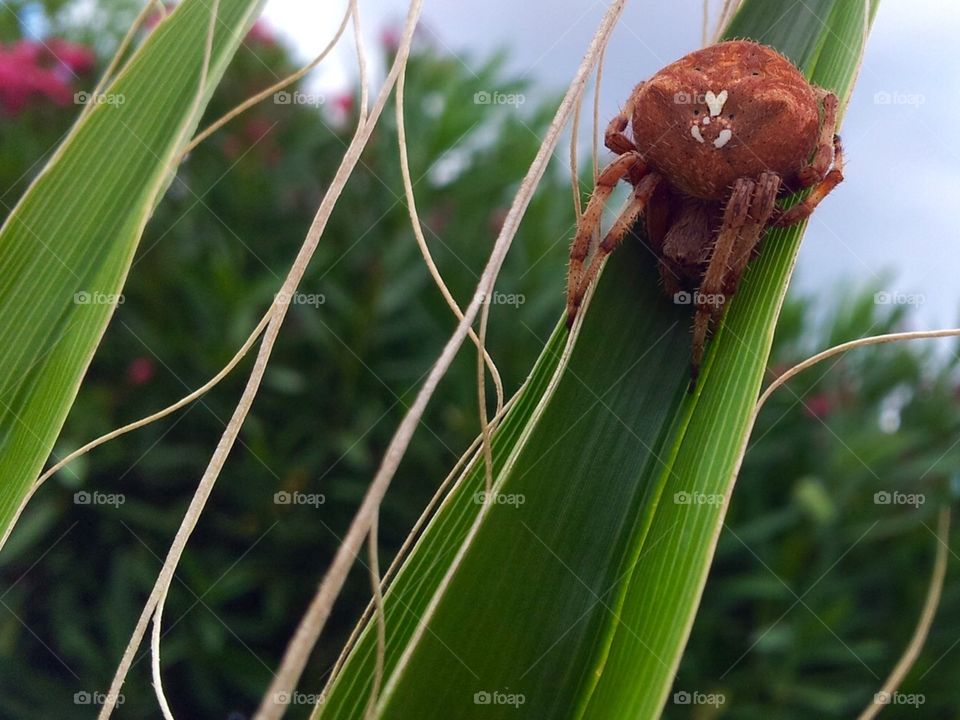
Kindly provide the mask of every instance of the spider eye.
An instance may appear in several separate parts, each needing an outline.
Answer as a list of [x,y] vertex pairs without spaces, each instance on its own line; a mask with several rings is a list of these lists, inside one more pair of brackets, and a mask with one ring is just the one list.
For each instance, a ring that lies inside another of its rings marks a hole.
[[694,115],[699,115],[700,112],[699,109],[694,109],[693,112]]
[[753,71],[751,74],[754,76],[759,76],[760,74],[760,72],[758,71]]

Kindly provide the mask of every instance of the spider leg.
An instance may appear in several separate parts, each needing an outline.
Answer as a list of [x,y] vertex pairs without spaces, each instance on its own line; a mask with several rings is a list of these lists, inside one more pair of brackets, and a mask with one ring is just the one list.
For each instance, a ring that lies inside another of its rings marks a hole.
[[732,298],[737,290],[744,271],[762,237],[771,217],[775,210],[775,202],[781,183],[780,175],[770,172],[763,172],[758,179],[750,203],[749,217],[737,239],[723,285],[723,293],[726,298]]
[[568,285],[567,289],[569,325],[576,310],[571,301],[577,292],[583,272],[583,263],[587,256],[594,231],[600,225],[603,209],[616,184],[623,178],[644,175],[645,169],[639,154],[634,151],[621,155],[608,165],[598,176],[596,186],[588,204],[579,222],[574,240],[571,246],[568,273]]
[[604,258],[615,250],[643,212],[660,178],[657,173],[649,173],[640,180],[628,204],[617,218],[599,245],[586,272],[582,273],[573,295],[568,297],[568,327],[573,323],[584,296],[602,266]]
[[695,383],[702,360],[707,336],[711,322],[722,310],[725,299],[723,293],[731,261],[742,231],[749,219],[751,201],[756,185],[752,179],[742,178],[735,182],[731,195],[725,207],[723,220],[703,279],[695,297],[695,310],[692,352],[692,370],[691,389]]
[[817,95],[824,108],[824,116],[820,126],[820,133],[816,149],[812,159],[808,165],[800,170],[799,176],[803,187],[809,187],[820,181],[826,176],[832,162],[834,154],[834,145],[837,125],[838,99],[834,93],[819,89]]
[[640,82],[631,93],[623,109],[611,120],[606,129],[604,138],[605,146],[614,152],[620,154],[637,150],[635,145],[624,133],[633,115],[637,95],[644,83]]
[[840,137],[836,134],[833,139],[834,154],[833,167],[822,180],[815,184],[813,188],[804,200],[789,209],[779,216],[775,222],[777,226],[787,226],[800,221],[808,217],[822,200],[843,180],[843,152]]
[[779,226],[791,225],[809,216],[823,198],[843,180],[843,153],[840,137],[836,134],[838,105],[838,98],[831,92],[820,90],[819,95],[824,107],[824,117],[820,129],[820,137],[812,161],[798,173],[802,187],[814,187],[805,199],[782,214],[774,223]]

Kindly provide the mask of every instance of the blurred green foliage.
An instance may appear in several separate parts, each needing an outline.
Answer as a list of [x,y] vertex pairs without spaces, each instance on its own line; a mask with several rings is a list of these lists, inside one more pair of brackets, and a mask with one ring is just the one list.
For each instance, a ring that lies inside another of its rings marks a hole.
[[[400,175],[393,106],[387,109],[330,221],[284,326],[259,396],[179,569],[165,614],[164,681],[174,710],[180,717],[215,717],[252,711],[351,518],[402,414],[456,322],[426,271],[411,230]],[[106,431],[153,412],[205,382],[228,361],[264,313],[292,262],[356,124],[356,93],[322,97],[304,87],[299,102],[265,102],[229,124],[190,155],[147,228],[118,308],[55,451],[59,456]],[[87,717],[92,709],[74,705],[74,693],[104,691],[185,509],[250,370],[250,358],[213,392],[186,410],[98,449],[61,472],[37,494],[0,558],[0,717]],[[422,222],[439,268],[461,305],[470,299],[513,193],[540,143],[551,109],[475,104],[478,91],[519,92],[523,85],[504,76],[498,59],[469,72],[460,60],[421,46],[408,67],[406,116],[411,168]],[[552,328],[562,303],[564,255],[573,217],[569,186],[560,167],[549,170],[496,287],[488,340],[509,393],[517,389]],[[382,563],[389,562],[437,486],[478,431],[474,350],[463,350],[424,418],[381,514]],[[9,198],[16,198],[40,164],[29,167],[66,129],[77,107],[53,107],[38,97],[16,116],[3,115],[0,141]],[[207,123],[294,69],[289,53],[260,25],[240,50],[209,109]],[[369,580],[359,563],[307,677],[317,691],[369,596]],[[155,717],[147,660],[138,661],[125,688],[124,717]],[[122,505],[76,505],[77,492],[124,495]],[[35,138],[21,157],[16,132]],[[275,503],[276,492],[303,502]]]
[[[932,562],[935,507],[958,477],[956,359],[920,343],[862,350],[809,371],[776,394],[759,418],[703,603],[677,682],[677,692],[724,693],[722,707],[668,705],[666,717],[849,717],[869,701],[913,630]],[[400,179],[393,109],[389,107],[334,213],[278,343],[262,390],[178,571],[165,614],[164,680],[177,717],[245,717],[259,700],[284,646],[339,542],[402,413],[455,323],[425,269],[411,233]],[[120,306],[87,377],[57,449],[58,456],[102,433],[161,408],[213,376],[237,350],[273,297],[305,234],[356,121],[356,94],[319,98],[314,105],[266,102],[232,122],[191,154],[146,231]],[[61,473],[36,495],[0,559],[0,717],[90,717],[84,699],[106,687],[171,538],[250,369],[249,358],[218,388],[186,410],[96,450]],[[524,83],[506,77],[497,58],[471,71],[458,59],[421,44],[408,70],[406,116],[411,167],[426,233],[441,272],[462,305],[468,300],[517,184],[540,142],[551,108],[476,104],[475,92],[529,92]],[[506,302],[492,306],[488,343],[510,393],[518,388],[561,310],[565,256],[573,219],[563,167],[553,166],[531,205],[496,288]],[[383,507],[380,530],[384,564],[392,557],[434,489],[476,433],[475,354],[465,349],[432,403]],[[815,321],[812,298],[799,298],[785,307],[773,355],[780,370],[834,342],[900,327],[908,319],[904,307],[877,305],[869,291],[830,300],[834,315]],[[78,111],[35,101],[18,114],[0,117],[3,216]],[[960,668],[960,596],[949,579],[931,639],[903,692],[925,693],[922,717],[956,717],[953,680]],[[290,54],[261,27],[239,53],[209,109],[208,121],[293,69]],[[369,595],[368,578],[358,562],[302,687],[316,693]],[[119,13],[94,12],[83,23],[57,16],[47,29],[78,42],[95,40],[102,59],[136,10],[124,3]],[[157,717],[144,655],[127,681],[122,717]],[[924,493],[921,507],[877,505],[875,492]],[[124,495],[119,505],[77,504],[77,492]],[[0,39],[11,43],[24,29],[4,19]],[[884,717],[916,717],[914,707],[891,706]],[[275,502],[277,492],[309,500],[313,505]]]
[[[939,506],[954,501],[960,486],[960,420],[957,381],[960,362],[955,341],[919,341],[854,350],[807,370],[773,395],[757,419],[699,613],[673,691],[724,695],[721,707],[667,705],[665,718],[847,718],[856,716],[871,702],[911,638],[926,595],[934,561]],[[909,306],[887,304],[879,286],[797,298],[786,305],[778,327],[770,366],[778,373],[825,348],[856,337],[905,330],[911,317]],[[894,702],[883,709],[883,718],[957,718],[960,710],[955,684],[960,668],[960,586],[956,583],[957,555],[951,551],[942,602],[923,652]],[[956,548],[960,533],[954,519],[950,547]],[[908,703],[917,695],[923,696],[920,707]]]

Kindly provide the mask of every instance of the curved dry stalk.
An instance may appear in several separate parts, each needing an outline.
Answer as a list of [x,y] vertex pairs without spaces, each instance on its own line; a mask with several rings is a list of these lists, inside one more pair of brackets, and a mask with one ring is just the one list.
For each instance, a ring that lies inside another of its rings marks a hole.
[[[170,586],[168,583],[158,600],[157,608],[154,614],[154,629],[151,647],[151,666],[153,677],[155,694],[165,720],[174,720],[169,704],[163,692],[160,668],[160,632],[163,606]],[[195,115],[199,109],[202,97],[207,89],[209,70],[220,0],[212,0],[203,60],[197,94],[194,100],[194,106],[191,116]]]
[[[378,549],[379,516],[375,516],[368,535],[368,569],[372,595],[372,605],[376,623],[377,635],[374,676],[365,714],[366,720],[373,720],[383,678],[386,648],[386,623]],[[358,116],[361,124],[366,122],[368,115],[368,82],[366,56],[363,44],[358,4],[354,3],[352,10],[354,35],[361,89],[361,96]],[[401,75],[406,71],[404,63]]]
[[361,25],[359,13],[359,6],[356,0],[352,0],[350,8],[351,13],[355,47],[356,49],[361,90],[361,97],[358,114],[359,122],[366,122],[368,109],[368,97],[369,93],[367,71],[366,55],[362,38]]
[[162,687],[162,676],[160,668],[160,647],[163,603],[161,602],[153,616],[153,621],[151,637],[151,673],[156,695],[164,720],[175,720]]
[[[936,559],[924,607],[911,640],[897,664],[878,694],[885,693],[889,695],[895,692],[913,665],[925,641],[940,599],[946,569],[950,512],[947,506],[940,511],[937,536],[938,543]],[[823,351],[792,367],[775,379],[759,398],[751,422],[753,426],[760,410],[775,390],[804,370],[822,361],[855,348],[899,341],[960,336],[960,329],[945,329],[941,330],[893,333],[859,339],[843,343]],[[858,720],[872,720],[885,705],[874,702],[861,713]],[[738,473],[746,448],[746,443],[737,462],[734,477]]]
[[[385,593],[391,582],[417,540],[424,526],[434,515],[438,507],[452,492],[451,485],[458,486],[465,478],[470,467],[479,457],[478,450],[482,442],[482,435],[477,435],[436,490],[405,539],[384,576],[380,586]],[[371,616],[374,609],[372,600],[365,609],[340,653],[327,681],[322,695],[326,695],[339,674],[346,660]],[[496,427],[513,405],[529,382],[528,377],[517,393],[508,400],[501,411],[492,418],[491,426]]]
[[593,126],[592,149],[593,173],[593,182],[595,187],[599,173],[599,143],[600,121],[599,117],[600,105],[600,95],[606,46],[601,48],[597,62],[597,66],[593,102]]
[[[463,312],[447,287],[434,261],[422,229],[418,211],[410,172],[405,130],[404,110],[405,66],[398,77],[396,93],[396,116],[401,172],[408,212],[415,238],[426,265],[436,285],[450,309],[459,321],[463,321]],[[472,327],[469,331],[469,336],[474,345],[484,354],[484,359],[490,372],[496,391],[498,413],[504,406],[504,390],[500,374],[492,358],[481,343]]]
[[282,715],[283,707],[269,701],[272,693],[288,693],[298,682],[310,654],[322,630],[354,560],[426,407],[436,388],[462,345],[481,306],[492,291],[493,285],[535,189],[545,171],[562,129],[570,115],[575,98],[579,96],[596,61],[599,47],[605,42],[610,30],[622,11],[625,0],[614,0],[607,12],[576,75],[547,131],[546,136],[520,187],[507,215],[473,297],[456,329],[444,348],[390,442],[381,464],[321,584],[286,651],[280,667],[254,720],[274,720]]
[[134,430],[144,427],[171,414],[202,396],[224,379],[244,357],[266,326],[271,314],[272,308],[262,318],[241,347],[224,367],[204,384],[172,404],[154,413],[115,429],[90,441],[67,455],[40,475],[22,500],[15,513],[11,522],[0,539],[0,551],[3,548],[24,509],[41,485],[75,459],[103,444]]
[[[213,0],[210,7],[210,13],[204,47],[204,52],[200,70],[200,75],[190,112],[187,117],[192,118],[197,116],[205,92],[207,88],[208,73],[213,50],[213,43],[219,7],[219,0]],[[136,647],[129,644],[121,661],[121,666],[115,676],[98,716],[102,720],[109,718],[116,706],[122,684],[131,663]],[[146,607],[140,619],[144,622],[142,629],[138,623],[139,636],[137,640],[137,646],[145,630],[145,623],[150,619]],[[190,126],[186,124],[178,136],[178,145],[184,143]],[[172,155],[167,164],[171,172],[175,172],[177,155]],[[162,706],[166,702],[162,695],[162,691],[158,688],[158,696]]]
[[574,216],[575,222],[579,224],[582,213],[581,191],[579,181],[578,161],[577,156],[580,115],[582,107],[582,98],[575,105],[571,128],[571,133],[569,149],[569,163],[573,198]]
[[816,354],[791,368],[776,378],[761,395],[757,402],[753,422],[756,420],[756,415],[773,392],[782,385],[804,370],[826,359],[858,347],[874,345],[906,340],[938,338],[960,336],[960,329],[943,329],[930,331],[916,331],[886,334],[857,339],[840,344]]
[[886,702],[880,702],[881,698],[889,699],[897,690],[914,664],[926,640],[940,601],[947,567],[949,543],[950,507],[944,505],[939,514],[936,538],[937,545],[934,566],[923,608],[918,622],[910,641],[903,654],[871,704],[858,716],[858,720],[872,720],[886,706]]
[[[596,187],[600,171],[599,156],[600,116],[600,96],[606,44],[600,50],[597,63],[593,102],[593,122],[592,153],[592,173],[593,187]],[[596,226],[593,231],[588,250],[588,255],[594,253],[600,241],[600,227]],[[576,216],[579,225],[580,214]]]
[[303,67],[241,103],[200,132],[187,144],[182,152],[181,157],[185,156],[211,135],[232,119],[258,103],[292,84],[303,77],[320,63],[338,43],[347,25],[357,0],[350,0],[348,7],[334,36],[323,50],[309,63]]
[[384,672],[385,658],[386,632],[384,603],[379,572],[379,563],[377,543],[378,527],[378,515],[372,523],[368,540],[368,557],[371,585],[376,623],[377,637],[374,679],[365,714],[366,720],[374,720],[376,713],[376,708],[379,697]]
[[724,0],[724,4],[718,16],[717,23],[712,41],[714,44],[719,41],[730,21],[744,0]]
[[491,429],[489,424],[486,403],[486,381],[484,369],[484,352],[490,304],[489,302],[484,304],[481,313],[479,329],[479,345],[477,357],[477,379],[478,407],[481,433],[484,464],[485,490],[488,494],[492,491],[493,481],[493,465],[491,435]]
[[[145,605],[116,672],[108,698],[99,715],[100,720],[107,720],[116,704],[108,699],[117,696],[132,663],[134,654],[144,635],[148,624],[172,580],[173,574],[189,538],[196,525],[257,393],[288,307],[281,299],[290,296],[296,289],[318,244],[333,209],[347,181],[352,173],[381,113],[395,81],[397,64],[404,61],[409,50],[409,36],[406,48],[399,53],[367,121],[359,124],[317,213],[300,250],[271,307],[271,317],[249,378],[242,395],[221,437],[181,523],[150,596]],[[413,23],[419,14],[420,0],[415,0],[411,11]]]
[[[484,503],[433,594],[399,660],[383,693],[384,696],[390,696],[395,689],[401,674],[409,663],[413,653],[423,636],[430,621],[468,549],[471,545],[493,503]],[[576,342],[586,313],[581,312],[570,329],[565,346],[552,376],[517,441],[513,446],[498,476],[505,482],[538,422],[552,399],[555,391],[564,373]],[[594,283],[588,289],[583,301],[582,309],[586,310],[589,306],[598,283]],[[499,492],[496,485],[493,492]]]
[[703,0],[702,5],[702,11],[701,40],[701,45],[705,46],[708,44],[709,34],[709,0]]

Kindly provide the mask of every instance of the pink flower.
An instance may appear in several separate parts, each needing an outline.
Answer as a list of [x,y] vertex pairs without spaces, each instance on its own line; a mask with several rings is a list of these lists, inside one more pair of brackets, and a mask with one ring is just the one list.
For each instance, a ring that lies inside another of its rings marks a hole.
[[808,397],[804,402],[805,413],[810,417],[822,419],[829,415],[833,408],[834,404],[831,398],[825,392]]
[[95,57],[92,51],[85,47],[59,39],[51,39],[46,45],[30,40],[22,39],[9,46],[0,46],[0,106],[11,115],[19,114],[33,95],[43,97],[59,105],[68,105],[72,98],[71,80],[76,74],[89,72],[94,67]]
[[140,386],[150,381],[153,377],[155,373],[155,364],[150,358],[144,357],[137,357],[128,366],[126,375],[128,383],[133,386]]
[[144,29],[149,32],[151,31],[164,19],[173,11],[174,7],[173,3],[163,3],[163,10],[151,13],[145,20],[143,24]]
[[399,48],[401,37],[401,33],[399,28],[395,26],[383,28],[380,34],[380,42],[384,49],[391,53],[395,53]]
[[348,115],[352,114],[354,106],[354,96],[350,93],[344,93],[335,98],[333,102],[334,108],[340,113],[344,115]]
[[269,47],[275,45],[275,39],[273,31],[265,21],[259,19],[253,24],[244,41],[249,44],[259,44]]
[[235,159],[239,157],[243,151],[243,145],[240,139],[234,133],[230,133],[224,135],[222,148],[225,156],[229,159]]
[[256,142],[265,136],[269,133],[273,125],[269,120],[261,117],[250,117],[243,126],[243,132],[246,138],[252,143]]
[[89,72],[95,67],[96,57],[92,50],[84,46],[58,38],[53,38],[45,45],[56,59],[75,74],[84,74]]

